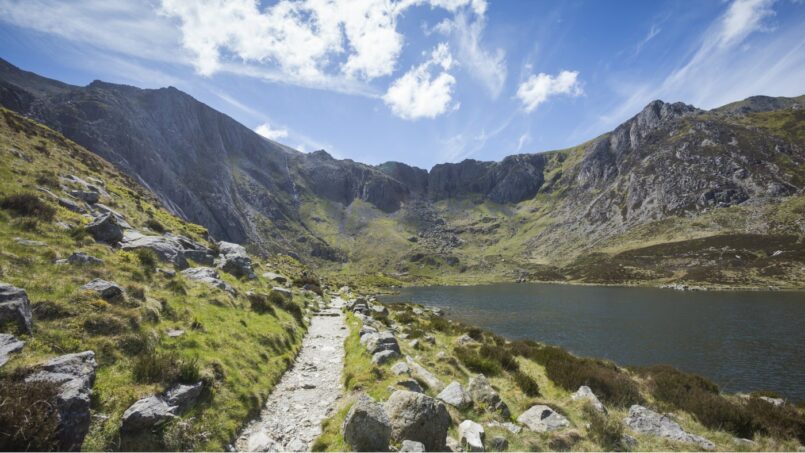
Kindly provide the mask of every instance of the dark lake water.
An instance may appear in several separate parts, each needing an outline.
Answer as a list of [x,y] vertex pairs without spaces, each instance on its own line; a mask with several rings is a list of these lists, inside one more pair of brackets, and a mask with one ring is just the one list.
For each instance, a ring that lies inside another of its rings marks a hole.
[[446,309],[450,318],[488,329],[511,339],[530,339],[563,347],[579,355],[608,358],[622,365],[645,365],[663,363],[710,378],[728,392],[759,390],[773,390],[793,400],[805,401],[805,292],[685,292],[666,289],[580,286],[545,284],[497,284],[471,287],[436,287],[404,288],[399,295],[383,297],[384,302],[409,301]]

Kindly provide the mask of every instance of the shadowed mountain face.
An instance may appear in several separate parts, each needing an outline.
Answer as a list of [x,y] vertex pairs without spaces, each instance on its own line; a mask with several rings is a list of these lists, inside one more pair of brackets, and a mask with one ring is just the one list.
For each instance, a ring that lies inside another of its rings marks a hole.
[[206,226],[216,238],[251,244],[264,251],[289,252],[317,260],[353,263],[406,276],[436,267],[442,272],[489,272],[511,276],[529,274],[548,265],[564,276],[564,267],[577,272],[578,259],[634,248],[642,242],[659,243],[732,232],[803,234],[801,221],[763,222],[763,208],[802,199],[805,176],[805,120],[801,107],[803,99],[754,97],[707,112],[684,104],[655,101],[613,131],[575,148],[551,153],[512,155],[499,162],[466,161],[437,165],[428,172],[396,161],[374,166],[333,158],[324,151],[305,154],[269,140],[174,88],[147,90],[96,81],[85,87],[72,86],[25,72],[0,59],[0,103],[53,128],[105,158],[150,188],[171,211]]

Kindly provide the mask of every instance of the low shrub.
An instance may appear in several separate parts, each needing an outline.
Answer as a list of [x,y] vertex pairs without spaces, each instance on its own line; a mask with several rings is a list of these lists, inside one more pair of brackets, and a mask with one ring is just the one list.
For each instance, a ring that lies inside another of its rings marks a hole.
[[141,248],[134,251],[138,261],[146,274],[150,276],[156,269],[159,262],[159,258],[153,250],[145,248]]
[[501,367],[498,361],[494,360],[494,359],[482,356],[479,352],[467,347],[455,347],[454,352],[455,356],[463,363],[466,368],[475,373],[481,373],[487,376],[495,376],[501,374]]
[[483,357],[498,362],[502,369],[506,371],[514,371],[519,370],[519,365],[514,355],[506,348],[497,345],[487,344],[483,344],[479,350],[479,354]]
[[795,407],[790,405],[777,406],[762,399],[752,397],[746,404],[746,409],[753,417],[757,430],[770,436],[780,439],[794,439],[798,440],[800,444],[805,444],[805,415]]
[[33,310],[32,310],[34,318],[40,320],[49,320],[60,319],[70,317],[76,314],[68,305],[46,300],[33,302]]
[[741,437],[750,438],[757,429],[756,425],[750,412],[742,405],[730,401],[720,395],[718,386],[710,381],[697,375],[683,372],[666,365],[659,365],[650,367],[638,368],[638,372],[649,380],[649,388],[657,401],[666,405],[670,408],[684,410],[694,415],[700,423],[709,428],[725,430]]
[[144,226],[160,234],[165,233],[166,229],[165,228],[160,222],[155,219],[151,218],[150,218],[145,222]]
[[26,383],[20,380],[6,378],[0,380],[0,451],[54,451],[59,450],[57,437],[59,421],[58,411],[55,402],[58,389],[56,384],[44,382]]
[[144,354],[137,356],[132,366],[135,381],[142,383],[156,383],[171,384],[175,382],[190,383],[197,382],[200,372],[197,358],[190,359],[184,358],[175,352],[158,351]]
[[588,432],[591,438],[601,446],[603,451],[624,451],[622,443],[624,426],[619,418],[615,417],[609,417],[605,414],[597,410],[592,404],[588,402],[583,407],[583,411],[589,423]]
[[11,212],[19,216],[30,217],[46,221],[52,220],[56,212],[55,208],[44,202],[37,196],[32,193],[19,193],[6,196],[0,199],[0,208]]
[[275,315],[275,311],[272,303],[270,302],[269,297],[264,294],[258,293],[248,293],[247,297],[250,303],[252,310],[258,313]]
[[404,311],[406,312],[400,312],[394,315],[395,319],[398,323],[404,325],[409,325],[413,323],[418,323],[417,317],[411,312]]
[[443,318],[439,317],[432,317],[429,322],[431,329],[444,333],[449,334],[452,332],[452,326],[448,321]]
[[109,315],[95,315],[86,319],[83,324],[85,330],[92,335],[114,335],[119,334],[127,330],[127,326],[125,322],[115,316]]
[[540,395],[540,389],[538,384],[533,378],[522,371],[518,369],[512,372],[512,375],[516,384],[527,396],[532,397],[536,397]]
[[610,404],[622,407],[642,402],[637,383],[613,364],[600,360],[577,357],[558,347],[541,345],[531,341],[516,341],[509,346],[511,352],[537,362],[545,367],[548,378],[561,387],[569,391],[576,391],[581,385],[588,385],[598,397]]

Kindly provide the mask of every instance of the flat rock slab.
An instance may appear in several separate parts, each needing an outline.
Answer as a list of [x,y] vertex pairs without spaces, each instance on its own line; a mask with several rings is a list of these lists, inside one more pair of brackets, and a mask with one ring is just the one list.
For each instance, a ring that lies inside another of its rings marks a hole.
[[[285,373],[269,397],[260,417],[243,431],[236,443],[236,450],[241,451],[309,451],[311,443],[321,434],[321,422],[329,416],[342,389],[340,377],[344,363],[344,350],[343,345],[348,333],[343,315],[337,316],[314,316],[300,352],[293,367]],[[339,309],[345,302],[339,298],[334,298],[331,303],[332,307]]]
[[14,353],[21,351],[25,344],[25,342],[18,339],[12,335],[8,334],[4,334],[0,333],[0,368],[9,360],[9,354]]
[[672,420],[667,416],[653,411],[640,405],[634,405],[630,407],[629,415],[624,419],[624,424],[636,432],[649,435],[666,438],[672,440],[696,445],[703,450],[711,450],[715,448],[714,444],[706,438],[684,431],[681,426]]

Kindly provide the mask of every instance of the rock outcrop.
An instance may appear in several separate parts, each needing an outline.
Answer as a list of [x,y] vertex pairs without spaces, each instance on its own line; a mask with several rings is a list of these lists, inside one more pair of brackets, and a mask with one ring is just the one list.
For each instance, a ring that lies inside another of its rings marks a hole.
[[124,239],[124,232],[116,217],[111,213],[107,213],[97,217],[89,224],[85,228],[96,241],[112,245],[115,245]]
[[89,428],[91,419],[90,414],[91,393],[95,378],[96,363],[94,352],[89,351],[79,353],[69,354],[55,358],[36,368],[36,371],[26,378],[25,382],[47,382],[58,386],[58,393],[56,399],[56,404],[59,416],[59,427],[57,435],[60,450],[73,451],[78,451]]
[[15,326],[18,332],[23,333],[32,334],[33,324],[31,306],[27,294],[24,290],[5,283],[0,283],[0,326],[11,324]]
[[391,424],[383,406],[366,395],[362,395],[353,405],[346,417],[343,426],[344,441],[355,451],[388,451],[391,434]]
[[218,268],[237,277],[246,277],[251,279],[256,278],[253,268],[251,259],[243,246],[236,244],[222,241],[218,245],[219,253],[219,257],[216,261]]
[[517,421],[527,427],[532,431],[539,432],[550,432],[569,427],[570,423],[566,418],[548,406],[542,405],[534,405],[518,417]]
[[196,401],[200,395],[203,388],[202,381],[191,385],[177,384],[162,395],[151,395],[137,401],[124,412],[121,421],[121,431],[128,433],[134,433],[158,426],[189,409]]
[[712,442],[700,436],[684,431],[680,425],[672,420],[667,416],[658,413],[639,405],[634,405],[630,407],[629,413],[624,420],[624,424],[636,432],[649,435],[661,437],[675,441],[693,444],[702,449],[707,450],[711,450],[716,447]]
[[0,368],[9,360],[9,355],[17,352],[21,351],[25,344],[25,342],[18,339],[12,335],[0,333]]
[[234,295],[235,291],[232,286],[220,279],[220,277],[216,270],[208,267],[198,267],[194,268],[189,268],[182,271],[181,273],[189,280],[202,282],[230,293]]
[[123,296],[123,290],[120,286],[113,282],[110,282],[99,278],[91,281],[81,287],[81,289],[95,292],[102,298],[108,300],[113,300]]
[[511,415],[508,407],[498,394],[492,387],[487,378],[482,374],[478,374],[470,379],[467,390],[475,404],[482,407],[486,407],[493,411],[499,412],[505,419]]
[[391,424],[391,438],[395,441],[411,440],[421,442],[425,447],[427,451],[443,451],[450,423],[450,417],[443,403],[438,401],[423,394],[402,390],[398,390],[393,393],[385,403],[385,409]]

